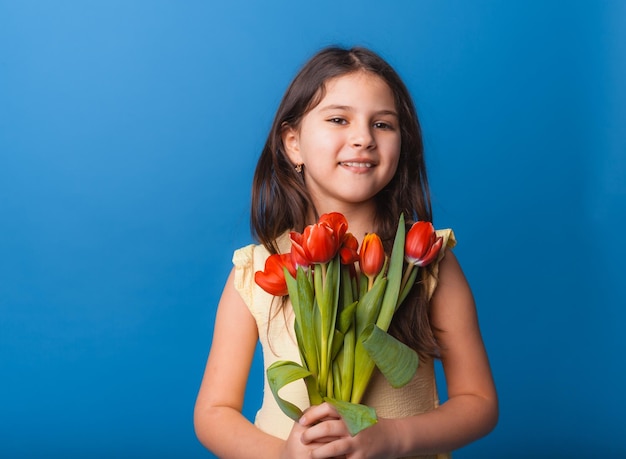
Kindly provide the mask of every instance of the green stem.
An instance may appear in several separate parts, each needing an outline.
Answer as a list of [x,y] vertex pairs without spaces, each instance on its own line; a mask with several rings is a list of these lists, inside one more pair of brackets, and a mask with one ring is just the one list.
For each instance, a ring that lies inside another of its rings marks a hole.
[[401,293],[403,291],[407,283],[412,270],[413,270],[414,266],[412,263],[408,264],[407,268],[403,276],[400,289]]

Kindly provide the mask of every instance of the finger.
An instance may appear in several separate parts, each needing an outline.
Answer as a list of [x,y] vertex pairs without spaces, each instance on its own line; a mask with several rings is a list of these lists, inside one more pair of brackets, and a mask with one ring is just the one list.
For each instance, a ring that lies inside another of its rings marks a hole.
[[311,451],[311,458],[315,459],[338,458],[346,457],[349,452],[349,446],[348,442],[344,439],[340,439],[324,444],[316,448]]
[[316,442],[321,443],[325,443],[349,436],[348,430],[344,422],[340,419],[334,419],[332,420],[326,420],[315,424],[309,427],[302,433],[300,438],[303,443],[308,444]]
[[302,416],[299,421],[300,424],[305,426],[314,424],[322,421],[326,419],[339,419],[340,417],[336,410],[330,404],[326,403],[321,403],[323,404],[313,406],[307,409]]

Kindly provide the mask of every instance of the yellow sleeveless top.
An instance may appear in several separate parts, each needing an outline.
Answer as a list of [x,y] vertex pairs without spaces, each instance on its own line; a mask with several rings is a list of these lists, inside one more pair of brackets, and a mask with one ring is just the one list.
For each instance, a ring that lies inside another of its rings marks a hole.
[[[294,331],[294,315],[289,303],[283,312],[270,320],[272,301],[279,301],[259,287],[254,281],[254,272],[263,270],[269,252],[261,245],[250,245],[234,251],[233,260],[235,268],[235,287],[240,294],[256,321],[263,355],[265,369],[278,360],[287,360],[301,363]],[[401,388],[394,390],[379,372],[375,371],[363,399],[362,403],[374,408],[378,416],[388,418],[406,417],[430,411],[437,408],[439,403],[435,379],[434,366],[432,361],[421,361],[413,380]],[[262,405],[256,414],[255,425],[265,432],[282,439],[287,439],[294,422],[283,413],[277,404],[270,389],[266,375],[264,375],[264,388]],[[304,382],[300,380],[281,388],[281,397],[304,409],[310,406]],[[445,237],[443,247],[452,247],[456,244],[452,230],[439,230],[437,235]],[[289,251],[290,243],[288,236],[284,235],[277,242],[282,253]],[[448,453],[431,456],[416,456],[415,459],[444,459],[452,457]],[[436,287],[436,278],[431,276],[429,290],[431,297]],[[443,249],[433,269],[436,277],[439,262],[445,253]]]

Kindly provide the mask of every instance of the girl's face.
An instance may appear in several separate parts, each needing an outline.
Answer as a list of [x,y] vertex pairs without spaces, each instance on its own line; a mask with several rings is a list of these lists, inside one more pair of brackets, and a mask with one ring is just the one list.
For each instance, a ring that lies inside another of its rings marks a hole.
[[380,77],[367,72],[360,71],[334,78],[326,82],[326,92],[321,102],[304,116],[298,129],[288,128],[283,134],[283,142],[286,152],[293,164],[302,164],[307,188],[319,213],[334,211],[346,211],[351,207],[364,204],[374,209],[374,196],[392,180],[397,168],[400,155],[401,139],[399,120],[392,91]]

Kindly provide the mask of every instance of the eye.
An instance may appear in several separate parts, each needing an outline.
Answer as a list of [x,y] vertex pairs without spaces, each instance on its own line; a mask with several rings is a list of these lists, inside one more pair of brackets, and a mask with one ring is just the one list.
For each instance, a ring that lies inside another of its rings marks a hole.
[[329,122],[335,124],[346,124],[347,122],[346,120],[340,117],[335,117],[328,119]]
[[376,122],[375,124],[374,122],[374,127],[378,129],[388,130],[392,130],[395,129],[393,125],[389,123],[385,122]]

